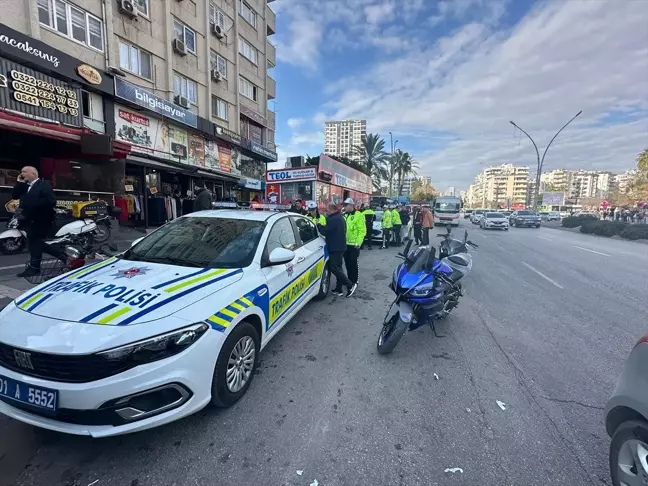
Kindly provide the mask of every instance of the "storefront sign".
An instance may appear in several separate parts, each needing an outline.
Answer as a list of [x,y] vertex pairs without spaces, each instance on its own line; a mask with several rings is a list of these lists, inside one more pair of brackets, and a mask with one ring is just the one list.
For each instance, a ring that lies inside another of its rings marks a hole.
[[220,170],[226,172],[230,172],[231,166],[231,149],[222,145],[218,145],[218,154],[219,160]]
[[257,179],[245,178],[242,182],[242,186],[245,188],[259,191],[262,190],[262,181]]
[[234,146],[231,150],[230,163],[230,167],[229,171],[233,174],[237,175],[241,175],[240,165],[240,153]]
[[95,85],[100,85],[102,81],[102,77],[98,70],[86,64],[81,64],[83,65],[78,66],[76,70],[79,76],[86,80],[89,83]]
[[163,157],[169,152],[168,135],[168,131],[165,126],[160,120],[131,111],[120,105],[115,105],[115,123],[116,139],[133,144],[132,152],[141,153],[161,156]]
[[249,140],[249,144],[248,148],[253,152],[263,156],[273,161],[277,161],[277,154],[271,151],[262,145]]
[[181,161],[185,161],[188,156],[188,135],[186,131],[173,127],[169,126],[168,128],[170,153],[171,153],[173,157],[177,157]]
[[205,167],[205,142],[203,137],[193,134],[189,134],[189,155],[188,160],[190,164],[196,166]]
[[240,113],[248,118],[261,125],[265,127],[268,126],[266,118],[247,107],[241,104],[240,107]]
[[242,140],[240,135],[219,126],[216,126],[216,132],[219,137],[230,142],[240,145]]
[[0,58],[0,108],[4,108],[36,117],[78,127],[83,126],[83,117],[80,105],[81,101],[81,92],[79,88],[74,88],[67,84],[48,76],[3,58]]
[[212,140],[205,140],[205,167],[216,170],[222,170],[219,161],[219,153],[218,146],[216,142]]
[[[72,82],[91,85],[94,90],[98,90],[111,95],[114,94],[114,85],[112,76],[100,71],[65,53],[41,41],[28,36],[5,25],[0,23],[0,56],[6,56],[20,63],[25,63],[54,76]],[[90,72],[86,69],[79,71],[80,66],[85,66],[97,72],[98,77],[92,74],[91,79],[81,74]]]
[[173,120],[192,127],[197,128],[198,124],[198,119],[197,115],[169,101],[152,94],[140,87],[130,83],[120,78],[115,78],[115,94],[116,96],[160,114]]
[[275,170],[266,172],[266,182],[291,182],[299,180],[316,180],[317,176],[317,167],[311,167],[297,168],[291,169]]

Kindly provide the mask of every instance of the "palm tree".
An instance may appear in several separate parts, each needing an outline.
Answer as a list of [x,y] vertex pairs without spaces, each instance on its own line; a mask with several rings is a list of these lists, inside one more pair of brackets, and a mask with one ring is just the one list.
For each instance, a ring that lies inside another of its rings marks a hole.
[[368,173],[371,175],[374,188],[379,189],[382,181],[387,178],[387,171],[386,166],[388,155],[385,151],[385,142],[379,135],[369,133],[363,141],[362,145],[353,147],[351,155],[359,160],[366,168]]
[[400,196],[402,192],[405,179],[412,175],[416,175],[416,169],[418,169],[418,163],[412,158],[408,152],[405,152],[400,154],[400,155],[396,169],[398,180],[398,195]]

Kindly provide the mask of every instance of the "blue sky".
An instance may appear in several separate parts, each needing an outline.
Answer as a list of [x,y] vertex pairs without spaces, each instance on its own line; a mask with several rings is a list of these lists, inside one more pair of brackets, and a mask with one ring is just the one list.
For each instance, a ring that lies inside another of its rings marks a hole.
[[276,136],[280,162],[288,155],[315,155],[322,152],[324,120],[351,118],[366,118],[369,132],[382,134],[389,146],[389,131],[393,132],[399,148],[409,151],[420,164],[419,174],[430,175],[439,190],[449,187],[466,188],[483,167],[504,162],[535,166],[533,146],[508,123],[513,120],[533,136],[541,150],[561,126],[581,109],[584,113],[554,142],[547,156],[544,168],[579,168],[620,171],[633,167],[636,154],[648,146],[648,9],[642,0],[396,0],[277,0],[269,5],[277,12],[277,33],[272,39],[277,45],[278,66],[272,72],[277,81],[277,99],[269,105],[276,110],[277,129]]

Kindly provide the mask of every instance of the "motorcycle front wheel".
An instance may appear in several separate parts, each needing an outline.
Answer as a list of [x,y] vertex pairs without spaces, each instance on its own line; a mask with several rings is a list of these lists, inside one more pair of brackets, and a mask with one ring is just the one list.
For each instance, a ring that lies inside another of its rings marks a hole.
[[97,243],[103,243],[107,241],[110,237],[111,233],[111,226],[100,223],[97,226],[94,232],[94,241]]
[[409,325],[409,324],[403,321],[398,310],[392,315],[390,317],[391,311],[388,315],[383,324],[383,327],[377,341],[377,350],[379,354],[385,355],[391,353],[407,330]]
[[21,237],[16,237],[14,238],[3,238],[0,242],[0,250],[3,254],[8,255],[21,253],[25,247],[26,243],[25,238]]

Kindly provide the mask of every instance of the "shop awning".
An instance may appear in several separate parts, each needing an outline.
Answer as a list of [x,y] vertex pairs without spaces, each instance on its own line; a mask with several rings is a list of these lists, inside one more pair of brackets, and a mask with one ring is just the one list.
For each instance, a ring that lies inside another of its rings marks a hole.
[[[80,146],[82,134],[92,134],[91,130],[64,126],[54,123],[50,123],[28,118],[0,110],[0,129],[4,129],[25,134],[41,136],[46,138],[68,142]],[[119,141],[113,141],[113,154],[103,157],[110,158],[125,158],[131,149],[131,145],[127,143]]]
[[166,161],[129,154],[127,161],[137,165],[189,175],[196,177],[208,177],[216,179],[225,180],[236,182],[240,181],[240,176],[225,172],[179,163],[172,161]]

